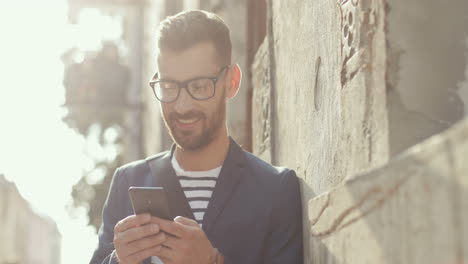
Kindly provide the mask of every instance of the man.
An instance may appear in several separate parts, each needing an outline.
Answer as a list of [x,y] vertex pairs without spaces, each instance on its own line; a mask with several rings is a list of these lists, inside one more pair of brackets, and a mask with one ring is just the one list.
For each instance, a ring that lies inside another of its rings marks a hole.
[[[161,23],[159,41],[158,72],[150,83],[156,97],[160,102],[161,112],[167,128],[175,144],[170,151],[123,166],[116,171],[103,212],[103,225],[100,231],[98,247],[90,263],[119,263],[126,264],[145,263],[186,264],[211,264],[218,263],[234,264],[279,263],[283,264],[302,263],[302,220],[300,191],[296,174],[291,170],[273,167],[251,154],[244,151],[229,137],[226,125],[226,102],[235,96],[240,86],[241,72],[237,65],[231,65],[231,45],[229,30],[223,21],[215,15],[204,11],[188,11],[168,18]],[[172,222],[144,214],[134,216],[127,189],[131,186],[161,186],[165,188],[170,209],[176,217]]]

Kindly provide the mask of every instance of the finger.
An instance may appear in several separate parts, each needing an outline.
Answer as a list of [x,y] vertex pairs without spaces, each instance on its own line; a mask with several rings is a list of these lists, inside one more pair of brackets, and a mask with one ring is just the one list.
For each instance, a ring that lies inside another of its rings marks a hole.
[[166,247],[170,248],[171,249],[177,249],[182,241],[182,239],[178,237],[170,236],[166,236],[166,237],[163,243],[162,244]]
[[186,227],[182,225],[176,223],[172,221],[165,220],[157,217],[153,217],[151,218],[151,222],[156,223],[159,225],[160,229],[168,233],[178,237],[183,237],[186,232],[185,229]]
[[123,245],[143,238],[152,235],[159,233],[160,231],[159,225],[155,224],[147,224],[145,225],[128,229],[126,231],[114,234],[114,245]]
[[157,246],[150,248],[137,252],[126,258],[124,259],[126,260],[121,262],[125,263],[140,263],[144,260],[152,256],[157,256],[157,255],[160,251],[162,247],[163,246]]
[[114,229],[114,232],[122,232],[130,228],[137,226],[146,224],[150,222],[151,218],[149,214],[142,214],[138,215],[132,215],[125,218],[119,221],[116,225]]
[[[162,246],[158,252],[157,251],[156,256],[160,257],[163,259],[167,259],[169,263],[176,262],[176,256],[177,258],[176,251],[170,248]],[[166,263],[165,261],[164,263]]]
[[174,220],[174,222],[187,226],[198,228],[200,227],[198,223],[194,220],[180,216],[177,216]]
[[159,233],[159,234],[146,237],[135,241],[125,246],[122,250],[122,254],[126,256],[128,256],[140,251],[151,248],[161,245],[165,240],[167,236],[163,233]]

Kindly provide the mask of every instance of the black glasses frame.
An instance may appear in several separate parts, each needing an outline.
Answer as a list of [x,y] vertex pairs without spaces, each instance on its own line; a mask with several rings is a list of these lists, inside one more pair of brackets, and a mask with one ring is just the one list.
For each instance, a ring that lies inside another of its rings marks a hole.
[[[157,79],[158,77],[158,72],[153,76],[152,81],[149,82],[149,84],[153,92],[153,93],[158,100],[162,102],[167,103],[173,102],[177,100],[180,94],[182,88],[185,88],[190,97],[194,99],[194,100],[201,101],[207,100],[215,96],[216,88],[216,84],[219,79],[220,79],[220,75],[227,69],[229,69],[229,66],[224,66],[216,75],[215,77],[199,77],[188,80],[181,82],[180,82],[173,80]],[[195,98],[191,93],[187,87],[189,83],[193,81],[199,80],[202,79],[208,79],[212,81],[213,83],[214,88],[213,90],[213,94],[209,97],[202,99]],[[178,89],[176,97],[173,100],[165,101],[159,98],[155,89],[155,84],[159,83],[162,82],[167,82],[176,84]]]

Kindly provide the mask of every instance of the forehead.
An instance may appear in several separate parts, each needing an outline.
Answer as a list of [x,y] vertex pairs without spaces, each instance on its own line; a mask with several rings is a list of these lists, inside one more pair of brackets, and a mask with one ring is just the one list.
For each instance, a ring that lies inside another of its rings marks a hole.
[[176,50],[164,49],[160,51],[157,60],[160,78],[182,81],[193,78],[203,76],[210,76],[216,73],[222,65],[219,65],[215,48],[211,42],[201,42],[183,50]]

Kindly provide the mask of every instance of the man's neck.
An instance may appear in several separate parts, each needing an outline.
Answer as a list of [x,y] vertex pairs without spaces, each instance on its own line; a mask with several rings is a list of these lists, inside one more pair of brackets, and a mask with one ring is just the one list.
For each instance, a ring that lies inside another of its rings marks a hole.
[[179,164],[184,170],[191,171],[204,171],[212,169],[218,167],[222,165],[228,152],[230,141],[226,130],[226,132],[216,138],[206,146],[198,150],[193,151],[183,150],[178,147],[177,146],[175,152],[176,158]]

